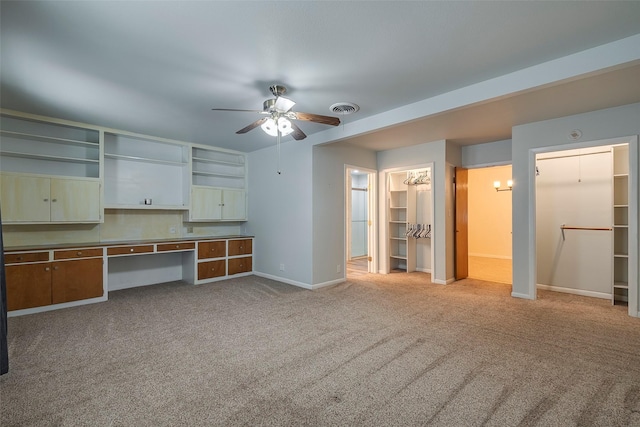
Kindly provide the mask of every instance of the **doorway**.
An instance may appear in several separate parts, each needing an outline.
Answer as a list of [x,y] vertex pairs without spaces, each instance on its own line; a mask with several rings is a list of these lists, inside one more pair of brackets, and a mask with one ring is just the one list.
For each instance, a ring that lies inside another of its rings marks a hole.
[[375,193],[376,171],[353,167],[346,167],[345,209],[346,225],[345,235],[346,272],[348,276],[375,272],[375,202]]
[[508,284],[512,284],[512,196],[511,164],[471,169],[456,168],[456,280],[470,278]]

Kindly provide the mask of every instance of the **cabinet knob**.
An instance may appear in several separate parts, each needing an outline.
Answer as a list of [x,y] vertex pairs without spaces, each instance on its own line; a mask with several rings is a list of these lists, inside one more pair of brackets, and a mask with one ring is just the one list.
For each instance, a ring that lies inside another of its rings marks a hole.
[[241,246],[240,244],[239,249],[242,250],[243,248],[242,244]]
[[50,271],[50,268],[49,267],[45,267],[45,271]]
[[176,248],[180,248],[180,245],[176,245]]
[[58,270],[59,268],[60,267],[56,266],[55,265],[54,270]]
[[46,198],[42,200],[45,202],[48,202],[49,200],[50,199]]
[[81,250],[80,252],[79,250],[77,253],[78,256],[81,256],[82,254]]
[[134,248],[132,248],[131,247],[130,252],[134,252]]
[[215,248],[211,248],[211,252],[215,252]]
[[57,202],[57,199],[52,199],[52,202]]
[[215,273],[215,267],[213,267],[212,266],[211,271],[214,271]]
[[19,261],[23,259],[23,257],[22,256],[18,256],[17,259]]

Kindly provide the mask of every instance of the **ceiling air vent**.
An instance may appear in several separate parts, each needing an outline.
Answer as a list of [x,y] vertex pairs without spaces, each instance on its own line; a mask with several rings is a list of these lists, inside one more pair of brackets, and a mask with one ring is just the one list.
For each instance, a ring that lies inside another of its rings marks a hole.
[[358,111],[360,107],[356,104],[348,102],[340,102],[334,104],[330,106],[330,110],[334,113],[344,115],[352,114]]

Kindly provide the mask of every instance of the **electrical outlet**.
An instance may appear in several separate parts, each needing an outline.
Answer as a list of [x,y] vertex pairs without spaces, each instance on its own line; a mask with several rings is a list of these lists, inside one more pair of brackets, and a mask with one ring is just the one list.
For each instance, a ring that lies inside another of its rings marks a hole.
[[284,264],[280,264],[280,266],[279,270],[281,271],[285,271],[285,267]]
[[170,227],[169,231],[171,235],[172,234],[175,234],[176,232],[176,228],[174,227]]
[[336,270],[337,273],[340,273],[341,271],[341,264],[338,264]]

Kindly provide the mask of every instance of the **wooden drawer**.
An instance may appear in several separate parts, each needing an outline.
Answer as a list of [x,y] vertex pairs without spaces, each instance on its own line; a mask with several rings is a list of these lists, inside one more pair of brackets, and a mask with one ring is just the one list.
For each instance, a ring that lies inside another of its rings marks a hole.
[[252,271],[252,257],[242,257],[240,258],[234,258],[228,260],[228,274],[231,275]]
[[111,247],[107,248],[107,255],[111,256],[114,255],[121,255],[147,253],[154,253],[154,245],[130,245],[128,246],[119,246]]
[[225,239],[220,241],[198,242],[198,259],[204,259],[224,257],[226,256],[226,243]]
[[252,239],[242,239],[240,240],[229,240],[229,256],[235,256],[239,255],[252,254]]
[[54,251],[54,259],[57,260],[65,259],[82,258],[98,257],[102,257],[103,253],[103,248],[90,248],[88,249],[59,250]]
[[224,276],[226,275],[225,266],[225,260],[219,260],[215,261],[202,262],[198,264],[198,280],[200,280]]
[[157,244],[157,251],[160,252],[169,251],[190,250],[195,248],[195,242],[175,242],[177,243]]
[[10,264],[32,262],[38,262],[49,261],[49,252],[26,252],[24,253],[9,253],[5,254],[5,264]]

